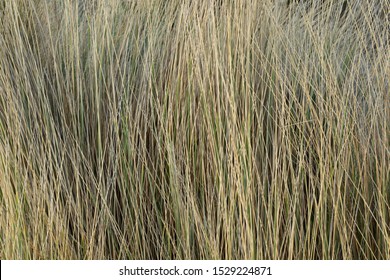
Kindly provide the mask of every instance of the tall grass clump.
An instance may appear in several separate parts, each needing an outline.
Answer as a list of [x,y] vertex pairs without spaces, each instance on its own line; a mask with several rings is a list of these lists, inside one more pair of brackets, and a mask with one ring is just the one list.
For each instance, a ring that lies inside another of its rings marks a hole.
[[389,1],[296,1],[140,0],[48,1],[0,0],[0,258],[5,259],[390,259],[390,70]]

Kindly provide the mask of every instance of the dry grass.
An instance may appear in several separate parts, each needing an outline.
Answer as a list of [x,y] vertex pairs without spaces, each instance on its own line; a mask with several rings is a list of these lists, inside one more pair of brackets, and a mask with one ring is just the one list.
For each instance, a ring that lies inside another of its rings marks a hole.
[[133,1],[115,0],[77,1],[19,0],[0,0],[0,258],[8,259],[390,259],[390,213],[389,88],[390,66],[388,1],[349,1],[348,10],[340,17],[343,1],[326,1],[321,5],[306,6],[303,2],[287,6],[283,1],[269,1],[137,0]]

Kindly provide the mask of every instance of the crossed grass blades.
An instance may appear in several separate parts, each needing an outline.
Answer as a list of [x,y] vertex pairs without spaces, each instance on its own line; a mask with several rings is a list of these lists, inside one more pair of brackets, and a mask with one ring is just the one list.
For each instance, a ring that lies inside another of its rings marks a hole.
[[0,0],[0,258],[5,259],[390,259],[389,62],[389,1],[315,1],[310,5],[303,1],[104,0],[86,1]]

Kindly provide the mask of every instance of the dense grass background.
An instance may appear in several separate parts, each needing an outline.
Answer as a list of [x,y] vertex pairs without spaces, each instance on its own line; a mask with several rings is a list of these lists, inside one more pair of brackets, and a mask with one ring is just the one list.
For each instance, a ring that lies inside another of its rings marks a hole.
[[0,258],[8,259],[390,259],[390,186],[389,1],[335,1],[316,1],[285,4],[288,1],[139,0],[49,1],[0,0]]

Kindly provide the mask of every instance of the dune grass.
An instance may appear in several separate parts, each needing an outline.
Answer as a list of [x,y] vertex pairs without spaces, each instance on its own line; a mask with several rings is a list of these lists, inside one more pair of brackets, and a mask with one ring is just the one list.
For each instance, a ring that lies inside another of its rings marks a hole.
[[0,0],[0,259],[390,259],[390,105],[389,85],[390,67],[388,1],[350,1],[342,15],[343,1],[315,1],[315,6],[283,1],[141,0],[48,1]]

